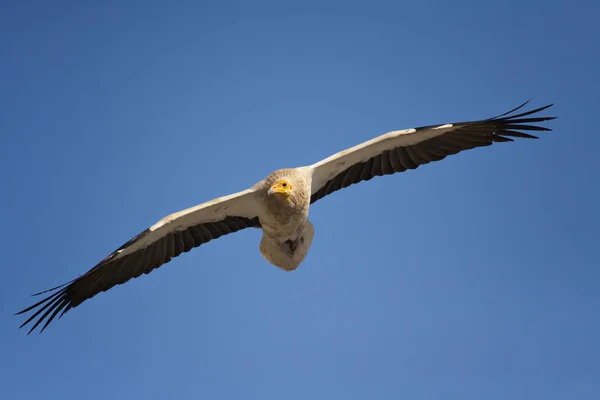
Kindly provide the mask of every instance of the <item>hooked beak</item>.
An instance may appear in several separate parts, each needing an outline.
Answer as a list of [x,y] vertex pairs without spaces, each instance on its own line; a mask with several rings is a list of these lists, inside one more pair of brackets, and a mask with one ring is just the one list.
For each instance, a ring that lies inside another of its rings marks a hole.
[[269,195],[278,194],[288,195],[288,191],[284,188],[279,185],[272,185],[268,191],[268,192]]
[[279,194],[284,196],[287,197],[290,195],[291,191],[291,184],[288,182],[284,180],[275,183],[270,187],[268,191],[268,195]]

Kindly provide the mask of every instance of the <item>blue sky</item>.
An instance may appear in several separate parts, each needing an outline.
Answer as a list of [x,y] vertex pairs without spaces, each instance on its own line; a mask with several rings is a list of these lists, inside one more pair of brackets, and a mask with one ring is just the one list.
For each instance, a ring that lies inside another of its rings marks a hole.
[[[598,100],[597,3],[535,0],[486,3],[477,1],[365,2],[196,2],[190,1],[4,2],[0,16],[0,171],[3,255],[0,284],[0,397],[8,399],[166,399],[333,399],[585,399],[600,394],[599,258],[597,252],[600,194],[597,183],[599,136],[595,128]],[[12,315],[33,301],[28,295],[79,276],[128,239],[167,214],[247,187],[277,168],[305,165],[388,131],[423,125],[488,117],[504,112],[533,96],[532,107],[556,102],[550,113],[559,116],[539,141],[521,141],[465,152],[414,171],[375,179],[326,197],[310,210],[317,233],[309,256],[297,271],[287,274],[266,263],[258,251],[260,232],[250,230],[221,238],[184,255],[151,274],[104,293],[68,313],[39,336],[16,329],[24,319]]]

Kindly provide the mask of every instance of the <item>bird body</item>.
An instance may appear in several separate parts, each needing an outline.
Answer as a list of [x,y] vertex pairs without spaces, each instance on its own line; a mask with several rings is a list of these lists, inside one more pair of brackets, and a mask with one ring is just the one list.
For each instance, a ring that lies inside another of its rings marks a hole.
[[312,170],[308,167],[293,169],[283,169],[275,171],[255,185],[257,195],[264,206],[263,211],[259,217],[263,233],[259,247],[261,254],[272,264],[284,270],[289,271],[296,269],[306,256],[314,235],[314,226],[307,220],[310,206],[310,187]]
[[426,126],[390,132],[338,153],[311,165],[295,168],[286,168],[275,171],[246,190],[226,196],[168,215],[124,244],[83,275],[65,284],[37,294],[53,292],[37,303],[19,312],[20,314],[39,308],[21,327],[38,317],[30,332],[45,320],[41,332],[60,312],[60,316],[99,293],[158,268],[183,253],[224,235],[248,228],[263,229],[259,249],[267,261],[285,271],[295,270],[304,260],[313,241],[315,228],[308,219],[310,206],[322,198],[353,184],[369,180],[373,177],[403,172],[466,150],[490,145],[496,142],[514,141],[510,137],[536,139],[537,137],[522,131],[547,131],[551,129],[530,124],[554,119],[554,117],[528,117],[546,109],[552,105],[514,115],[509,115],[526,104],[496,117],[481,120]]

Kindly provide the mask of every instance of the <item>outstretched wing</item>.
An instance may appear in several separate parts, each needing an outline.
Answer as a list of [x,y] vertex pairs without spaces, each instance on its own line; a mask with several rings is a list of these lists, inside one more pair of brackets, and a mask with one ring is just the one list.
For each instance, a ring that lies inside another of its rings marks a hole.
[[527,104],[527,102],[512,110],[495,117],[483,120],[435,125],[390,132],[351,148],[340,152],[312,165],[311,203],[343,188],[362,181],[368,181],[374,177],[405,171],[433,161],[439,161],[450,155],[473,148],[490,145],[495,142],[503,142],[514,141],[510,137],[537,139],[538,137],[521,131],[550,131],[551,129],[531,124],[555,119],[555,117],[528,117],[552,106],[552,104],[540,108],[514,115],[509,115]]
[[25,326],[41,314],[28,334],[32,332],[41,322],[46,321],[40,332],[62,311],[59,318],[70,309],[75,307],[99,293],[147,273],[169,262],[172,258],[219,237],[250,227],[260,227],[260,218],[262,209],[256,186],[247,190],[213,200],[167,216],[151,227],[143,231],[116,250],[83,275],[60,286],[35,294],[52,293],[37,303],[16,314],[21,314],[37,308],[37,311],[20,326]]

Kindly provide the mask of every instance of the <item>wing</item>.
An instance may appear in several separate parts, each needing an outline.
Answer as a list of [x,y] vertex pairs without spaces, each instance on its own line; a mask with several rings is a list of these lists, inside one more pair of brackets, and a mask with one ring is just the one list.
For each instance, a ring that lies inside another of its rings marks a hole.
[[338,153],[311,166],[312,170],[311,204],[329,194],[356,183],[369,180],[376,176],[386,175],[417,168],[418,166],[443,159],[447,156],[478,147],[490,145],[495,142],[505,142],[514,141],[510,137],[537,139],[537,137],[521,131],[550,131],[551,129],[530,124],[555,119],[555,117],[528,117],[552,106],[550,105],[519,114],[509,115],[527,104],[527,102],[512,110],[490,119],[429,126],[390,132],[351,148]]
[[258,184],[250,189],[210,201],[188,209],[169,215],[127,242],[83,275],[60,286],[35,294],[34,296],[49,292],[53,293],[37,303],[21,311],[17,315],[39,308],[21,327],[25,326],[43,312],[31,329],[28,334],[32,332],[41,322],[47,319],[40,333],[44,330],[53,319],[62,311],[59,318],[70,309],[75,307],[99,293],[147,273],[169,262],[172,258],[219,237],[250,227],[261,227],[259,220],[262,210],[258,192]]

